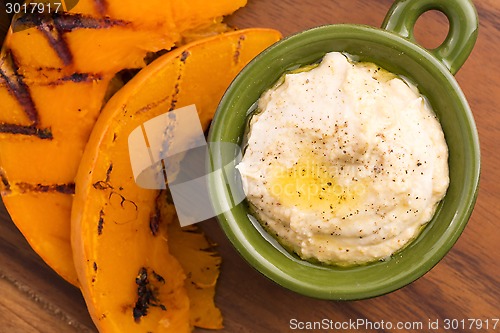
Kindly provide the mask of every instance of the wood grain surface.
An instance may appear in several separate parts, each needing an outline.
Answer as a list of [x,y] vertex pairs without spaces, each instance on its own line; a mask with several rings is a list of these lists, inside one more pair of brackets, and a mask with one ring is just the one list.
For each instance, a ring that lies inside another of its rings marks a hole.
[[[224,315],[225,327],[221,332],[295,332],[289,324],[292,319],[304,322],[327,320],[338,322],[365,320],[375,323],[386,323],[385,329],[365,329],[357,331],[370,332],[500,332],[500,322],[493,330],[494,318],[500,318],[500,234],[498,224],[500,220],[500,149],[500,113],[497,109],[500,102],[500,0],[474,0],[480,18],[480,33],[475,49],[456,77],[472,108],[480,137],[482,160],[482,176],[477,204],[467,227],[455,246],[441,262],[424,276],[410,285],[390,294],[368,300],[349,302],[322,301],[302,296],[281,288],[250,267],[238,254],[227,240],[215,221],[204,222],[202,226],[213,240],[219,244],[218,248],[223,258],[222,272],[218,287],[216,300]],[[79,291],[54,274],[29,247],[12,223],[4,207],[0,205],[0,332],[96,332]],[[357,23],[379,27],[393,0],[249,0],[248,5],[229,18],[230,23],[240,28],[261,26],[279,29],[285,36],[318,25],[334,23]],[[428,12],[420,18],[416,29],[417,39],[427,47],[437,46],[448,30],[446,18],[440,13]],[[465,327],[444,330],[445,319],[465,320]],[[387,329],[387,322],[414,325],[414,329]],[[469,319],[483,319],[483,328],[469,327]],[[440,321],[439,329],[428,329],[429,321]],[[323,328],[309,332],[327,332]],[[423,329],[412,323],[422,323]],[[489,319],[489,330],[484,327]]]

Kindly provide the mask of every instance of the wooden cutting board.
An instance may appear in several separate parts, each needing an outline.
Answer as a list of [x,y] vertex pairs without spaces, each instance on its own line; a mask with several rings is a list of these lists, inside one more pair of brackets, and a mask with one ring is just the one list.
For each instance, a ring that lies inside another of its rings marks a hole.
[[[500,332],[500,322],[493,330],[494,319],[500,317],[500,233],[497,224],[500,219],[500,211],[497,207],[500,202],[500,155],[498,147],[500,140],[500,112],[496,109],[500,103],[500,0],[474,0],[480,19],[480,35],[475,49],[457,77],[474,113],[480,136],[482,155],[482,176],[479,196],[474,213],[465,231],[453,249],[439,264],[423,277],[410,285],[390,294],[369,300],[350,302],[333,302],[316,300],[295,294],[278,286],[247,265],[227,240],[215,221],[207,221],[201,225],[216,243],[224,261],[216,299],[225,316],[225,329],[220,332],[293,332],[294,322],[332,321],[340,323],[361,320],[369,321],[374,325],[385,323],[386,332],[394,331],[398,322],[415,327],[409,332],[445,332],[446,323],[459,326],[453,331],[468,332]],[[64,281],[51,271],[29,247],[11,221],[4,207],[0,205],[0,332],[47,332],[97,332],[86,311],[85,303],[78,290]],[[280,29],[285,36],[313,26],[331,23],[356,23],[379,26],[393,0],[249,0],[249,4],[228,20],[239,28],[262,26]],[[438,13],[427,13],[420,20],[416,30],[418,40],[424,45],[431,47],[438,45],[447,32],[446,18]],[[439,321],[439,329],[429,330],[429,322]],[[387,322],[394,324],[394,329],[387,329]],[[310,332],[326,332],[319,329]],[[362,329],[367,332],[378,330]]]

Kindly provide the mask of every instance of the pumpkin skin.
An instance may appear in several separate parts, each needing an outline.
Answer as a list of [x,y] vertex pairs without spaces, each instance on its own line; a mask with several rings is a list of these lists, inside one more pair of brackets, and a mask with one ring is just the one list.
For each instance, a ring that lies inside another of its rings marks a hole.
[[[217,327],[222,324],[213,305],[206,306],[212,298],[218,273],[205,275],[195,271],[190,276],[205,289],[192,303],[198,303],[196,313],[189,315],[189,297],[183,282],[183,269],[172,254],[177,252],[169,250],[168,223],[175,219],[171,205],[166,204],[157,191],[140,188],[135,182],[128,152],[128,137],[133,130],[148,120],[172,110],[195,104],[203,129],[207,129],[219,101],[228,85],[245,64],[263,50],[281,37],[278,31],[267,29],[247,29],[223,34],[191,43],[163,55],[140,72],[111,98],[102,111],[88,142],[76,178],[76,191],[73,205],[71,231],[74,259],[82,292],[93,320],[101,332],[181,332],[185,330],[185,319],[189,323]],[[155,298],[148,308],[148,313],[137,320],[135,306],[141,298],[137,286],[138,272],[147,272],[149,280],[154,282]],[[197,257],[191,260],[216,269],[219,262]],[[201,240],[196,240],[187,248],[205,248]],[[215,315],[214,320],[200,318],[197,322],[198,317]],[[161,276],[164,283],[154,280],[155,275]],[[187,272],[195,269],[185,264]],[[177,249],[180,242],[172,241]],[[184,262],[189,259],[179,255]]]
[[[34,249],[50,267],[70,283],[78,286],[78,278],[71,259],[70,232],[71,207],[74,193],[74,179],[89,135],[109,93],[111,82],[116,73],[124,69],[145,67],[145,55],[164,49],[169,49],[183,39],[184,33],[191,35],[198,29],[205,30],[226,15],[245,5],[247,0],[217,0],[209,2],[198,0],[179,1],[154,0],[141,2],[129,0],[81,0],[68,12],[42,16],[26,15],[16,19],[6,37],[0,56],[0,194],[14,222]],[[27,28],[23,30],[17,29],[21,23]]]

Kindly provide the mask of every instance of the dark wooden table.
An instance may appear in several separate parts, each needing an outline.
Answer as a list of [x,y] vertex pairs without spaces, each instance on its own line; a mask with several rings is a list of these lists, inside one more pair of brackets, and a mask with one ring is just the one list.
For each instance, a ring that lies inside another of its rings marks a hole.
[[[232,247],[214,220],[206,222],[202,226],[218,245],[223,258],[222,273],[218,287],[217,302],[224,314],[226,328],[220,332],[292,332],[291,320],[306,322],[329,320],[340,323],[361,320],[386,328],[380,331],[392,332],[399,321],[415,328],[401,331],[418,332],[445,332],[445,323],[458,324],[459,328],[448,332],[500,332],[500,323],[493,329],[494,319],[500,317],[500,234],[498,226],[500,219],[500,151],[500,113],[497,109],[500,102],[500,0],[474,0],[480,19],[480,33],[475,49],[466,63],[456,76],[473,110],[480,136],[482,159],[482,175],[479,196],[474,212],[467,227],[458,242],[445,258],[427,274],[412,284],[388,295],[368,300],[349,302],[320,301],[295,294],[273,283],[248,266]],[[48,268],[29,247],[12,223],[4,208],[0,205],[0,332],[97,332],[86,311],[84,302],[78,290],[61,279]],[[286,35],[311,27],[328,23],[359,23],[379,27],[393,0],[250,0],[248,6],[229,18],[230,22],[240,28],[261,26],[279,29]],[[443,15],[430,11],[419,20],[416,31],[417,38],[424,45],[430,47],[438,45],[447,32],[447,22]],[[469,328],[472,319],[482,320],[483,329]],[[430,330],[427,323],[439,321],[439,329]],[[393,329],[387,329],[389,322],[394,325]],[[418,323],[422,323],[424,329],[419,329]],[[327,330],[309,330],[317,333]],[[485,329],[487,319],[490,330]],[[377,331],[364,329],[358,331]]]

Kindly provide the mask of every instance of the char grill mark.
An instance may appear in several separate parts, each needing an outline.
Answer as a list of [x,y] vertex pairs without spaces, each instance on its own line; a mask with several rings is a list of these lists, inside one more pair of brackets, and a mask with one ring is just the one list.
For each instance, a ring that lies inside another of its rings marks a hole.
[[23,182],[14,183],[10,183],[6,175],[0,172],[0,179],[2,184],[4,188],[5,193],[25,194],[28,193],[54,193],[69,194],[71,195],[75,193],[75,183],[59,184],[35,184]]
[[61,77],[61,81],[66,82],[83,83],[81,82],[86,83],[102,79],[102,75],[98,74],[84,73],[73,73],[72,75],[66,76],[62,78]]
[[98,227],[97,226],[98,235],[102,235],[102,233],[104,225],[104,215],[105,215],[103,210],[101,209],[99,214]]
[[52,184],[48,185],[44,184],[17,183],[16,185],[22,193],[31,192],[37,192],[42,193],[55,192],[65,194],[75,194],[75,183],[61,184]]
[[[184,65],[185,65],[187,60],[191,54],[190,52],[186,50],[186,51],[182,52],[182,53],[179,59],[179,72],[176,83],[174,87],[174,90],[171,97],[171,101],[169,111],[173,111],[176,108],[178,96],[180,92],[180,82],[181,82],[183,78]],[[170,114],[169,117],[174,115]]]
[[73,56],[70,49],[68,44],[63,35],[60,29],[56,26],[55,21],[41,19],[40,24],[37,25],[38,30],[42,32],[47,39],[52,48],[53,48],[65,66],[67,66],[71,64],[73,60]]
[[4,81],[9,92],[12,95],[18,100],[29,120],[33,126],[38,125],[39,120],[39,116],[30,92],[29,88],[24,81],[24,77],[18,73],[19,68],[14,57],[10,51],[7,51],[0,66],[0,78]]
[[44,85],[49,86],[56,86],[65,84],[66,82],[81,83],[90,83],[99,81],[103,79],[103,74],[87,73],[73,73],[73,74],[58,78],[56,80],[44,82],[37,82],[37,85],[44,86]]
[[14,27],[18,26],[29,27],[38,27],[43,24],[50,24],[53,29],[57,29],[61,33],[66,33],[78,29],[103,29],[115,26],[125,26],[131,23],[130,22],[112,19],[108,17],[101,18],[97,18],[82,14],[65,12],[58,12],[60,13],[43,14],[45,15],[27,13],[25,14],[14,22]]
[[[11,188],[10,183],[7,177],[3,171],[4,170],[0,169],[0,179],[1,183],[3,186],[3,190],[9,192]],[[1,190],[1,186],[0,188]]]
[[246,37],[245,35],[241,35],[238,40],[238,42],[233,54],[233,61],[236,66],[239,63],[240,59],[240,55],[243,44],[246,39]]
[[0,123],[0,133],[16,134],[21,135],[29,136],[33,136],[43,140],[52,140],[53,136],[52,132],[50,128],[46,129],[41,129],[34,126],[25,126],[14,124],[10,124]]
[[63,33],[70,32],[76,29],[103,29],[110,28],[116,26],[125,26],[131,23],[121,20],[115,20],[108,17],[100,18],[95,18],[87,16],[80,14],[74,14],[65,12],[53,14],[53,20],[55,27]]

